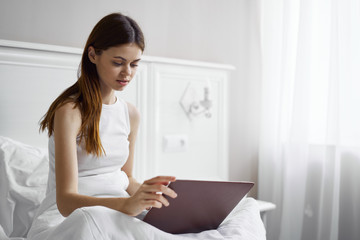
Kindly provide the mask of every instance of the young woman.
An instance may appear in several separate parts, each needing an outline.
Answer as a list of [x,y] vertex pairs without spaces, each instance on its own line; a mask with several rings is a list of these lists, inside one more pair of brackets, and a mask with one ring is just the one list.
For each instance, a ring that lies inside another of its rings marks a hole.
[[[136,216],[152,207],[159,208],[170,205],[165,197],[157,192],[162,192],[169,197],[176,198],[176,193],[165,186],[171,181],[175,181],[175,177],[167,176],[159,176],[139,184],[132,175],[135,142],[139,124],[139,114],[136,107],[115,96],[115,91],[123,91],[131,82],[135,74],[145,46],[143,34],[136,22],[129,17],[116,13],[107,16],[100,20],[91,33],[89,37],[83,52],[80,72],[77,82],[66,90],[53,102],[41,123],[41,130],[47,130],[49,137],[49,151],[50,165],[46,199],[43,202],[28,235],[29,239],[58,239],[61,232],[62,239],[85,239],[80,226],[91,219],[95,220],[97,226],[105,222],[103,218],[114,217],[114,212],[120,212],[119,218],[125,214],[131,216]],[[96,236],[95,230],[91,228],[92,236]],[[106,229],[99,229],[102,236]],[[109,210],[116,210],[108,216]]]
[[65,240],[152,239],[156,240],[183,239],[265,239],[264,229],[253,228],[262,224],[255,200],[245,202],[215,230],[206,231],[196,234],[185,234],[173,235],[162,231],[140,220],[150,207],[160,208],[170,204],[160,192],[169,197],[174,198],[178,195],[165,185],[176,180],[173,176],[159,176],[146,181],[141,185],[132,176],[135,142],[139,124],[139,114],[135,107],[115,95],[115,91],[122,91],[131,83],[144,50],[144,37],[138,25],[129,17],[117,13],[106,16],[95,26],[88,39],[82,57],[81,66],[77,82],[66,90],[53,102],[41,123],[41,129],[49,132],[49,173],[46,196],[39,208],[28,234],[28,240]]

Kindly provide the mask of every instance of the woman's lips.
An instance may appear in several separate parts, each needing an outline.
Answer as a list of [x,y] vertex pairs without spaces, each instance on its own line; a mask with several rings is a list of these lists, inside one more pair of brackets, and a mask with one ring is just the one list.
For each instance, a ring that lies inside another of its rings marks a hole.
[[117,80],[118,83],[123,86],[125,86],[130,82],[127,80]]

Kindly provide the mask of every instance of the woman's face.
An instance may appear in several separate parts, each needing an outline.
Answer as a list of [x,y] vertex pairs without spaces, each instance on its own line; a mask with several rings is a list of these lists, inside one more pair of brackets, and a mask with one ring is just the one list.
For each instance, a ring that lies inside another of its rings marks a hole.
[[107,49],[103,51],[97,55],[93,47],[89,47],[89,55],[90,61],[96,65],[97,72],[99,77],[101,90],[104,95],[104,94],[114,91],[122,91],[129,83],[133,78],[136,72],[139,61],[142,54],[142,50],[138,46],[136,43],[130,43],[112,47]]

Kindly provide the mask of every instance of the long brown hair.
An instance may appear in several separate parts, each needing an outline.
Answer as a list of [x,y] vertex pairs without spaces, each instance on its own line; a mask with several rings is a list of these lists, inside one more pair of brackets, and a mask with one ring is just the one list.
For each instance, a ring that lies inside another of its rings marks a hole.
[[82,122],[79,134],[80,141],[85,140],[85,147],[88,154],[93,154],[100,156],[104,153],[99,134],[99,124],[102,106],[102,102],[99,79],[97,74],[96,65],[91,62],[88,56],[88,50],[90,46],[94,47],[98,55],[109,48],[115,46],[128,43],[136,43],[143,52],[145,45],[143,33],[137,23],[132,19],[119,13],[113,13],[102,18],[94,27],[88,39],[83,51],[81,63],[78,73],[78,78],[77,82],[64,91],[51,105],[49,109],[40,122],[40,130],[43,131],[47,128],[49,137],[53,134],[54,128],[54,118],[56,110],[60,107],[69,102],[74,102],[76,107],[80,109],[82,118]]

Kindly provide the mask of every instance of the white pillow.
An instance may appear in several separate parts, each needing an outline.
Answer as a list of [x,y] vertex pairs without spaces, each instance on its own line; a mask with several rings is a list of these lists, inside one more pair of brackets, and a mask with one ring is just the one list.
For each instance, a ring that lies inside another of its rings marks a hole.
[[26,237],[28,231],[31,225],[35,213],[39,205],[45,196],[48,172],[48,158],[47,149],[35,147],[4,137],[0,136],[0,224],[8,237]]

